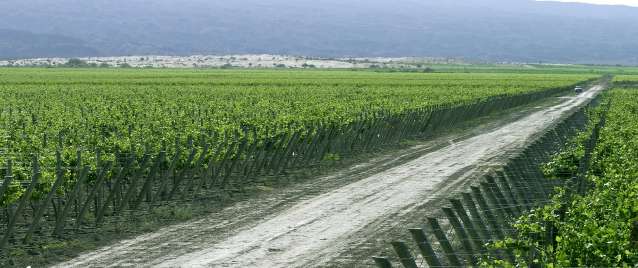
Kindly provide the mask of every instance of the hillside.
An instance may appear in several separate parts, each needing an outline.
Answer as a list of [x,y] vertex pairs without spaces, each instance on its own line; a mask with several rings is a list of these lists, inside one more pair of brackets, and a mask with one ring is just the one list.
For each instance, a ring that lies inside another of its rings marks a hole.
[[[188,0],[175,5],[176,0],[134,0],[94,1],[62,0],[53,2],[44,0],[23,1],[17,0],[0,1],[0,10],[13,10],[0,19],[0,29],[13,29],[39,40],[53,40],[48,47],[13,38],[4,32],[0,33],[0,58],[69,56],[142,55],[154,54],[169,55],[261,53],[333,57],[356,56],[383,56],[387,57],[410,56],[453,57],[490,61],[559,62],[629,64],[638,64],[638,8],[511,0],[430,1],[402,0],[397,1],[361,0],[339,1],[335,0],[263,1],[254,0],[222,1]],[[62,35],[74,41],[59,40],[51,35]]]

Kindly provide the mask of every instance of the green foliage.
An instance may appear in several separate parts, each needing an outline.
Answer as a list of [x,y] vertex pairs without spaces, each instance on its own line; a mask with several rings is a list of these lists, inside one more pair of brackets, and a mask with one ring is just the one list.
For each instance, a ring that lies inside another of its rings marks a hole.
[[638,86],[638,75],[618,75],[614,77],[613,81],[614,87],[621,88],[637,88]]
[[333,153],[329,153],[325,155],[324,160],[329,161],[336,161],[340,160],[341,157],[337,154]]
[[601,109],[591,109],[587,111],[590,124],[587,125],[585,130],[582,131],[569,141],[565,148],[559,152],[548,162],[542,165],[541,169],[545,177],[555,179],[568,179],[576,176],[577,170],[582,159],[585,155],[585,144],[592,134],[595,125],[594,122],[598,122],[602,116],[603,110]]
[[82,68],[93,67],[85,61],[75,58],[71,58],[73,59],[69,59],[64,65],[63,63],[63,67],[76,68]]
[[[204,141],[212,145],[203,162],[243,156],[236,154],[240,145],[237,140],[244,138],[261,146],[273,146],[272,141],[298,132],[302,137],[314,134],[315,126],[331,126],[345,128],[353,123],[420,110],[433,111],[449,107],[480,102],[490,99],[558,88],[569,88],[575,84],[595,77],[588,75],[469,74],[380,73],[343,71],[183,70],[97,69],[0,69],[0,101],[4,104],[0,110],[0,164],[12,158],[15,183],[3,202],[3,206],[16,201],[23,190],[19,183],[30,181],[32,154],[38,154],[43,174],[32,198],[42,199],[52,186],[56,178],[56,150],[60,150],[65,176],[59,193],[69,190],[77,176],[77,166],[88,165],[94,171],[98,151],[102,162],[133,155],[138,158],[146,152],[156,153],[165,148],[169,156],[175,153],[175,142],[185,149],[190,142],[198,149]],[[177,171],[192,163],[187,163],[187,154],[183,154],[177,162]],[[328,154],[325,159],[338,160],[341,156]],[[95,180],[95,174],[90,173],[88,182]],[[80,164],[77,153],[82,155]]]
[[[601,130],[597,144],[592,154],[591,165],[587,173],[587,180],[594,186],[587,194],[566,196],[564,188],[554,196],[551,203],[520,217],[514,225],[517,235],[504,241],[496,242],[493,246],[497,248],[506,247],[517,251],[517,265],[527,265],[535,260],[547,266],[568,267],[582,266],[605,267],[630,266],[638,264],[638,161],[638,89],[615,89],[605,97],[605,101],[610,101],[611,105],[606,117],[606,124]],[[566,151],[558,154],[555,160],[544,166],[545,173],[553,177],[563,177],[564,172],[575,174],[574,163],[579,161],[582,155],[584,140],[580,134]],[[549,228],[555,234],[553,238],[547,240]],[[592,116],[591,126],[598,121],[599,116]],[[600,114],[605,105],[598,108]],[[591,133],[591,127],[584,133]]]

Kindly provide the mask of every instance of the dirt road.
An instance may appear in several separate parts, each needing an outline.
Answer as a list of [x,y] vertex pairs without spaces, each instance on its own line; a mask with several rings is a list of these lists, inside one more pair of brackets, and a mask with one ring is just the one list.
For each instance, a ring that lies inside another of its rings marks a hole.
[[[362,174],[349,174],[363,178],[326,192],[313,194],[299,200],[288,201],[303,192],[303,188],[254,202],[243,202],[203,219],[164,228],[157,232],[121,242],[78,257],[68,262],[59,264],[59,267],[116,266],[201,267],[299,267],[320,266],[347,249],[347,245],[358,238],[353,235],[369,227],[370,224],[385,220],[397,213],[406,214],[428,200],[434,192],[450,187],[450,180],[461,178],[479,166],[501,160],[511,153],[520,150],[532,139],[571,112],[586,104],[602,90],[603,86],[596,86],[575,97],[564,98],[560,103],[480,134],[467,138],[380,172],[374,172],[375,162],[352,169]],[[317,185],[335,183],[340,178],[336,175],[313,182]],[[399,161],[394,157],[387,162]]]

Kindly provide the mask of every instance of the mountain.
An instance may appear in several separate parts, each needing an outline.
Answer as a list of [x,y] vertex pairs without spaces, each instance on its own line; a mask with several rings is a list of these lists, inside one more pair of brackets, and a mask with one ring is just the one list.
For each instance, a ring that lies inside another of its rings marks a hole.
[[63,39],[76,42],[76,47],[59,45],[66,49],[35,45],[27,41],[16,41],[8,46],[1,45],[11,38],[0,31],[0,58],[26,57],[24,51],[30,51],[31,55],[51,56],[133,55],[156,54],[169,55],[262,53],[333,57],[413,56],[452,57],[486,61],[563,62],[621,64],[638,64],[638,8],[524,0],[467,0],[459,1],[437,0],[237,0],[231,1],[205,0],[4,0],[0,2],[0,10],[11,10],[0,21],[0,29],[10,29],[39,40],[61,39],[53,44],[71,44]]
[[97,50],[89,46],[82,40],[65,36],[50,34],[34,34],[29,32],[3,29],[0,29],[0,57],[13,58],[29,58],[53,56],[64,57],[91,56],[100,54]]

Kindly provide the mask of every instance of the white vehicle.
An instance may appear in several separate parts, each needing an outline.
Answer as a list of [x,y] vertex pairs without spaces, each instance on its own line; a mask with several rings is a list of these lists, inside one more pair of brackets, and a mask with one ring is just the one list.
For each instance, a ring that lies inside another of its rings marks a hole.
[[575,93],[582,93],[583,89],[581,86],[576,86],[574,89]]

